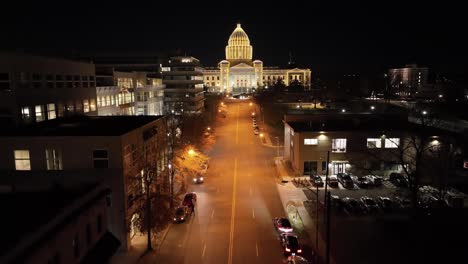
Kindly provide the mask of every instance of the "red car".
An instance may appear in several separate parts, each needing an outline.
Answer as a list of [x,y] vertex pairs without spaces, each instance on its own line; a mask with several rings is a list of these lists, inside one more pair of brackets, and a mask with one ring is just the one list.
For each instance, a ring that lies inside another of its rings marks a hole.
[[273,223],[275,227],[279,232],[283,233],[292,232],[293,230],[292,226],[287,218],[280,218],[276,217],[273,221]]

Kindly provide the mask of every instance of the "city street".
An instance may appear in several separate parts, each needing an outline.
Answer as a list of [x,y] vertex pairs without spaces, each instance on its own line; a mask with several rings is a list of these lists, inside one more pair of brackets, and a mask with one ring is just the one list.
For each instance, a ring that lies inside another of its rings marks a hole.
[[218,124],[217,131],[217,142],[210,155],[211,159],[205,182],[200,185],[190,185],[189,190],[197,193],[198,203],[194,215],[187,222],[172,225],[164,242],[161,247],[157,259],[161,263],[283,263],[284,259],[278,237],[271,220],[277,216],[285,216],[276,187],[276,173],[273,163],[275,149],[263,146],[258,137],[254,135],[250,115],[252,108],[247,101],[227,104],[228,111],[227,117]]

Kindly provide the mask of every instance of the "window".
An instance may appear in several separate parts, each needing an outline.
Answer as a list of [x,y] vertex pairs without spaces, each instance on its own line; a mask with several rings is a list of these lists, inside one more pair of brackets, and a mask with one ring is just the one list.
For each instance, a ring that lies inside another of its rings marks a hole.
[[90,108],[89,110],[89,101],[87,100],[83,100],[83,107],[84,113],[85,113],[89,112]]
[[55,149],[46,149],[45,152],[46,152],[46,156],[47,170],[62,170],[62,160],[61,153],[59,150]]
[[18,170],[31,170],[30,157],[30,155],[29,150],[14,150],[15,165],[15,169]]
[[86,241],[88,246],[90,246],[92,238],[91,227],[92,226],[88,223],[86,226]]
[[78,234],[76,234],[72,242],[73,250],[75,259],[76,257],[77,259],[80,255],[79,239]]
[[322,161],[321,164],[322,174],[326,174],[327,166],[327,161]]
[[338,139],[332,139],[332,152],[346,152],[346,139],[340,138]]
[[37,105],[35,106],[35,110],[36,120],[37,122],[44,121],[45,119],[44,107],[41,105]]
[[398,148],[400,144],[400,139],[398,138],[386,138],[385,141],[385,148]]
[[102,230],[102,216],[100,213],[97,218],[97,233],[100,234]]
[[90,100],[90,111],[96,111],[96,102],[94,98]]
[[382,146],[381,147],[382,140],[379,138],[367,138],[367,148],[381,148]]
[[51,103],[52,104],[47,104],[47,112],[48,120],[53,119],[57,118],[56,117],[55,104]]
[[22,113],[23,120],[27,120],[30,119],[31,116],[30,115],[29,107],[22,107],[21,111]]
[[108,154],[107,150],[94,150],[93,153],[93,167],[96,168],[108,168]]
[[307,139],[304,139],[304,145],[316,145],[318,144],[318,140],[316,139],[308,138],[310,139],[305,138]]

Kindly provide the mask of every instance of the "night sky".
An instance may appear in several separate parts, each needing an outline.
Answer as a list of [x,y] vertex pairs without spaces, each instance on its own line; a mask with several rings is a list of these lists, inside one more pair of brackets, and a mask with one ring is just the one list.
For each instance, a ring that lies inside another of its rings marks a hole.
[[376,1],[372,4],[348,0],[346,4],[335,2],[323,5],[321,1],[285,1],[280,5],[271,1],[260,2],[248,1],[218,1],[209,4],[201,1],[193,1],[189,4],[179,1],[142,3],[137,1],[100,3],[68,2],[62,1],[62,5],[38,3],[12,6],[0,17],[3,29],[1,49],[19,49],[27,51],[59,51],[65,53],[142,52],[154,53],[180,51],[199,58],[205,66],[214,66],[225,56],[224,51],[227,41],[237,22],[241,22],[250,39],[254,49],[254,59],[263,60],[265,66],[286,65],[290,51],[299,65],[311,68],[314,74],[371,73],[384,72],[386,68],[412,63],[425,65],[440,73],[466,73],[468,52],[466,9],[449,1],[408,3],[403,1]]

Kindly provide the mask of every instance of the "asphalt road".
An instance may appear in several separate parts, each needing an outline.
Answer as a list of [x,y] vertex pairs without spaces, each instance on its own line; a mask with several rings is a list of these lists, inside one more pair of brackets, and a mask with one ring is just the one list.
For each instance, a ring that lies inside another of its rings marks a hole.
[[220,122],[216,129],[217,141],[210,155],[211,159],[209,168],[203,184],[191,186],[189,190],[197,192],[198,200],[195,214],[187,222],[172,225],[158,253],[157,259],[159,263],[229,263],[283,263],[284,259],[276,232],[271,221],[276,216],[283,216],[284,212],[276,187],[276,173],[272,159],[275,154],[275,149],[262,146],[258,136],[254,135],[250,115],[253,106],[249,106],[248,102],[227,103],[228,112],[227,117]]

